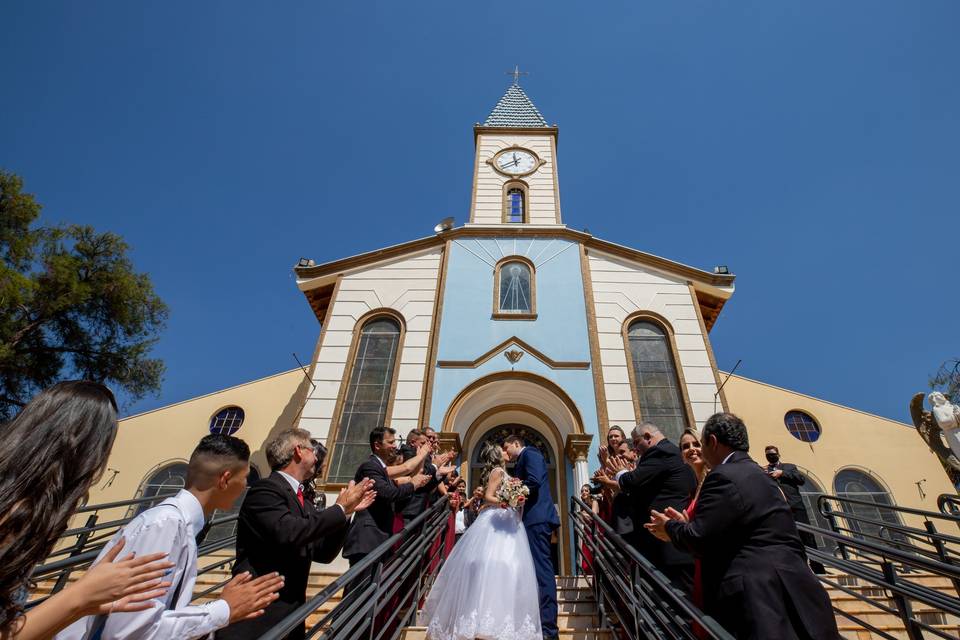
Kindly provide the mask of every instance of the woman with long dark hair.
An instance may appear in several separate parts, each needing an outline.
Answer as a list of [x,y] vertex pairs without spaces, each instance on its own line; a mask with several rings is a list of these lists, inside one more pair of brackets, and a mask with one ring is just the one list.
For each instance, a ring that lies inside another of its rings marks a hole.
[[87,381],[60,382],[40,393],[9,423],[0,427],[0,638],[15,637],[22,640],[47,637],[76,619],[109,604],[112,611],[138,610],[151,606],[146,597],[154,597],[165,588],[158,578],[171,563],[157,562],[164,554],[155,554],[134,559],[129,556],[98,571],[91,570],[86,577],[24,614],[26,596],[32,586],[30,576],[33,568],[48,557],[74,512],[87,498],[89,488],[102,476],[117,430],[117,406],[113,394],[103,385]]

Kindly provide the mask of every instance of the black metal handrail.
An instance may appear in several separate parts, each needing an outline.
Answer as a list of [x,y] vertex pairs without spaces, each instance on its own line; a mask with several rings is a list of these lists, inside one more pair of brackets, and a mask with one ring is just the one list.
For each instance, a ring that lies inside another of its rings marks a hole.
[[[84,526],[67,529],[60,536],[60,545],[49,555],[44,564],[36,567],[31,576],[32,580],[46,582],[55,581],[48,595],[30,600],[26,606],[34,607],[65,587],[74,571],[86,569],[96,558],[108,541],[134,518],[133,507],[158,503],[176,494],[172,493],[162,493],[154,496],[118,501],[85,505],[77,509],[77,514],[88,514]],[[215,553],[234,546],[235,534],[201,544],[198,548],[198,556]],[[232,514],[212,518],[208,528],[236,522],[238,515]],[[122,517],[98,523],[101,513],[122,508],[128,509]],[[200,569],[198,575],[222,566],[223,562]],[[225,561],[234,562],[232,556]]]
[[942,494],[938,497],[937,502],[939,511],[945,515],[954,516],[960,516],[960,496],[953,494]]
[[161,501],[169,497],[176,495],[176,492],[164,492],[148,497],[144,497],[106,503],[99,503],[82,506],[76,510],[76,514],[95,512],[122,507],[136,506]]
[[680,591],[672,585],[667,577],[630,545],[575,495],[571,500],[570,516],[574,528],[579,570],[585,562],[593,576],[593,587],[602,626],[609,626],[611,618],[615,617],[619,628],[632,640],[650,637],[654,638],[694,640],[699,637],[695,627],[699,626],[707,637],[717,640],[732,640],[732,636],[713,618],[705,614]]
[[[820,495],[817,503],[819,512],[823,515],[834,532],[848,534],[854,538],[870,540],[894,547],[902,551],[924,556],[944,562],[960,564],[960,537],[937,530],[936,523],[960,525],[960,516],[943,512],[944,501],[938,500],[941,511],[932,511],[882,503],[845,496]],[[923,518],[923,529],[902,523],[900,515],[917,516]],[[880,520],[863,513],[857,513],[858,506],[874,510],[882,518],[889,513],[896,521]],[[844,547],[839,546],[840,555],[847,553]]]
[[[936,589],[911,580],[912,573],[919,571],[951,579],[955,582],[960,579],[960,569],[954,565],[865,539],[798,523],[798,529],[835,540],[841,547],[853,552],[840,557],[812,548],[806,548],[810,558],[866,584],[862,585],[873,590],[880,590],[887,595],[878,597],[839,582],[836,575],[826,574],[818,576],[822,583],[830,588],[837,589],[879,612],[899,617],[910,640],[921,640],[926,632],[942,638],[957,638],[921,619],[914,612],[914,603],[921,603],[941,613],[960,617],[960,601]],[[866,621],[863,617],[834,604],[834,614],[849,620],[886,640],[897,640],[896,636]],[[877,559],[869,561],[851,559],[851,555]]]
[[343,589],[344,594],[339,603],[306,631],[306,638],[317,636],[331,640],[345,638],[396,639],[404,627],[413,623],[422,598],[427,592],[445,557],[445,535],[450,519],[450,510],[445,496],[379,546],[363,559],[290,614],[262,636],[260,640],[279,640],[305,623],[309,617]]

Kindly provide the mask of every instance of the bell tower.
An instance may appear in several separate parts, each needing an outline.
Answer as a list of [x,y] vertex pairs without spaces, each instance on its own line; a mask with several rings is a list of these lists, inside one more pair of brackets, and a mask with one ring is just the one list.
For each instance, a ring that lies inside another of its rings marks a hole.
[[562,226],[557,175],[556,157],[558,128],[549,125],[518,83],[520,71],[515,69],[513,82],[482,124],[475,125],[474,130],[476,148],[473,187],[469,225],[496,226]]

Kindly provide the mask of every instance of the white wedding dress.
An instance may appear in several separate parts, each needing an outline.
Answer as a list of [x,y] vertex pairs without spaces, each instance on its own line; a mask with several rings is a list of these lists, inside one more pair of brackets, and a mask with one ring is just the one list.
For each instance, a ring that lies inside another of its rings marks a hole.
[[455,546],[440,571],[421,612],[421,624],[427,627],[427,639],[432,640],[542,640],[536,573],[519,511],[489,506],[483,509]]

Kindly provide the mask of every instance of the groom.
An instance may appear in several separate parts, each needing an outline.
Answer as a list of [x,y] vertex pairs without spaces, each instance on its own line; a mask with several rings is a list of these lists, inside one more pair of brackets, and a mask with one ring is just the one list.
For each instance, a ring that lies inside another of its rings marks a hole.
[[541,452],[534,447],[527,447],[519,436],[512,435],[506,438],[502,446],[510,460],[515,463],[514,476],[522,481],[529,491],[522,518],[534,562],[538,585],[542,633],[545,640],[558,638],[556,593],[557,589],[555,573],[551,557],[551,538],[553,531],[561,525],[549,488],[547,467]]

